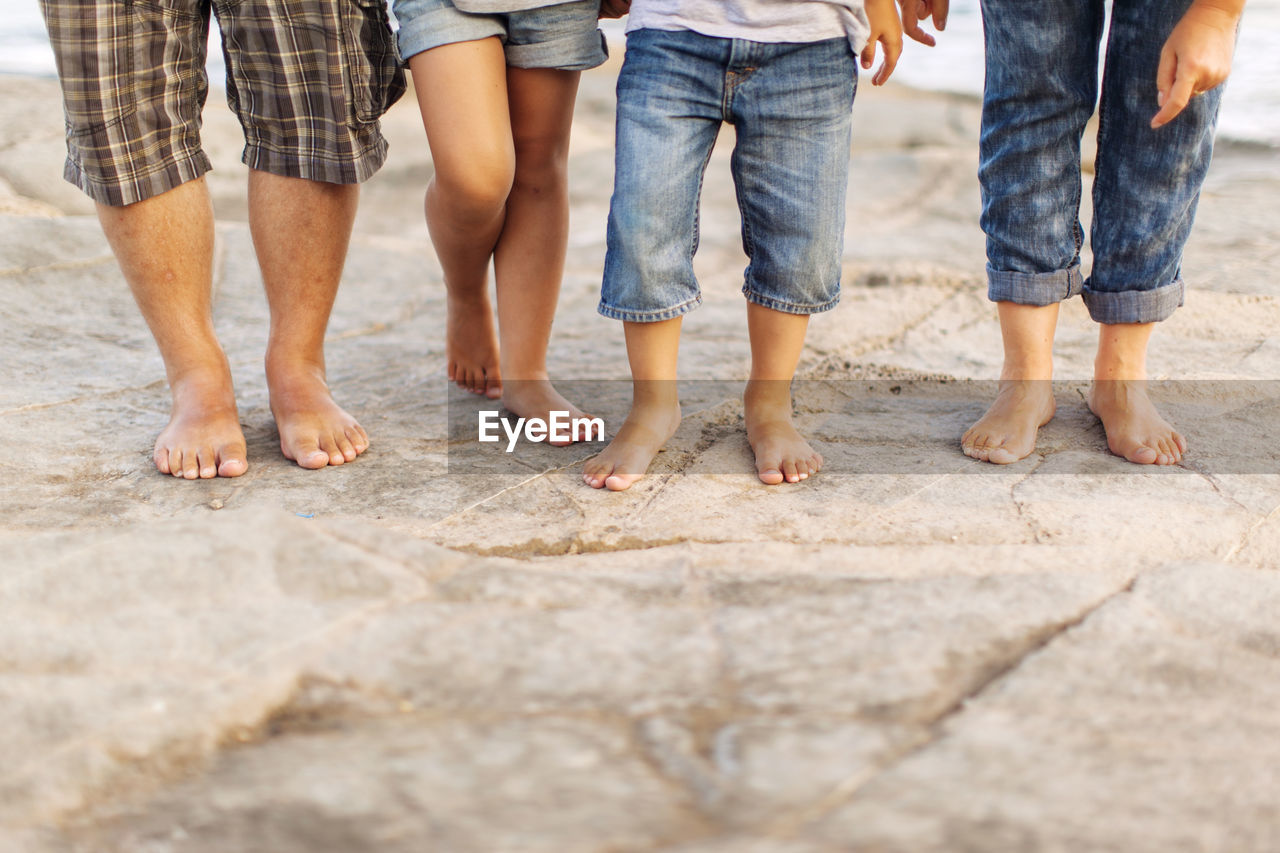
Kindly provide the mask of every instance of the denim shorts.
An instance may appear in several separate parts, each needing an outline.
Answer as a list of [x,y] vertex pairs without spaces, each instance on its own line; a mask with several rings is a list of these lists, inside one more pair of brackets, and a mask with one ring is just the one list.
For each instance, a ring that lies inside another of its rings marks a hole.
[[645,28],[628,34],[625,62],[619,76],[615,184],[609,216],[606,261],[599,313],[628,322],[655,322],[682,316],[702,302],[692,263],[698,243],[698,206],[703,177],[722,122],[734,125],[737,139],[730,163],[742,219],[742,244],[749,259],[742,291],[749,301],[777,311],[807,315],[831,309],[838,303],[851,132],[851,109],[856,87],[857,63],[846,38],[807,43],[764,43]]
[[151,198],[208,172],[211,164],[200,143],[201,112],[207,96],[206,45],[212,8],[220,25],[227,64],[226,95],[245,132],[244,162],[253,169],[279,175],[340,184],[360,183],[379,170],[388,149],[377,120],[405,89],[404,80],[383,0],[166,0],[162,3],[112,0],[41,0],[62,89],[68,153],[63,176],[101,204],[121,206]]
[[459,10],[451,0],[394,0],[393,11],[399,23],[398,42],[401,56],[407,61],[413,55],[443,45],[495,37],[502,40],[508,65],[519,68],[542,68],[564,70],[584,70],[596,67],[605,62],[608,56],[605,39],[598,27],[599,0],[580,0],[527,10],[488,14],[469,13]]

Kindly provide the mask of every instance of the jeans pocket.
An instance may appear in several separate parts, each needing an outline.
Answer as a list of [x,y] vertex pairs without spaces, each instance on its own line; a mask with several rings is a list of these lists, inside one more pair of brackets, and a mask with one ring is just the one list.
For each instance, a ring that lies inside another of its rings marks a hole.
[[346,77],[352,119],[355,124],[366,124],[377,121],[406,91],[406,81],[389,22],[385,0],[340,0],[343,4],[341,25]]

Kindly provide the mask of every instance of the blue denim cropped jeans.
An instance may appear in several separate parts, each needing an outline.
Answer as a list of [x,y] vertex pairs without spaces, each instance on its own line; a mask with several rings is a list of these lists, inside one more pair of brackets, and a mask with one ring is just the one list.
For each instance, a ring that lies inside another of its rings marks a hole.
[[1144,323],[1165,320],[1183,301],[1181,258],[1211,154],[1221,87],[1195,98],[1173,122],[1153,131],[1148,123],[1157,110],[1157,73],[1162,46],[1191,0],[1114,0],[1101,89],[1090,242],[1094,260],[1087,281],[1081,277],[1080,258],[1084,232],[1080,222],[1081,181],[1080,141],[1098,98],[1098,53],[1104,26],[1104,0],[981,0],[987,51],[981,141],[982,226],[987,238],[989,299],[1044,306],[1081,294],[1093,320],[1103,324]]
[[619,76],[615,184],[608,221],[606,262],[599,312],[627,322],[656,322],[676,318],[696,308],[702,301],[692,262],[698,244],[700,190],[716,139],[724,123],[732,123],[736,132],[731,164],[742,221],[742,244],[750,262],[745,271],[743,293],[748,301],[782,313],[811,314],[828,310],[838,304],[851,133],[851,109],[856,89],[857,63],[847,38],[807,43],[766,43],[644,28],[628,34],[625,62]]

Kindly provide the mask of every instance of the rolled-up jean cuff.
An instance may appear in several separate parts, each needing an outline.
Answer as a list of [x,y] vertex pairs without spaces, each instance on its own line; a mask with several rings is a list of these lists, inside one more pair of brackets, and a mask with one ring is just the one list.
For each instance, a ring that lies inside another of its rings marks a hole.
[[527,44],[506,44],[505,55],[509,66],[528,69],[545,68],[570,71],[588,70],[604,63],[608,59],[607,45],[603,32],[597,28],[579,34],[567,35],[553,40]]
[[1179,278],[1169,284],[1150,290],[1137,290],[1114,292],[1100,292],[1086,287],[1083,292],[1083,300],[1093,320],[1101,324],[1126,324],[1160,322],[1171,316],[1184,303],[1185,287],[1183,279]]
[[989,300],[995,302],[1011,302],[1024,305],[1047,306],[1061,302],[1081,293],[1083,289],[1083,281],[1078,264],[1066,269],[1043,273],[1025,273],[987,268]]

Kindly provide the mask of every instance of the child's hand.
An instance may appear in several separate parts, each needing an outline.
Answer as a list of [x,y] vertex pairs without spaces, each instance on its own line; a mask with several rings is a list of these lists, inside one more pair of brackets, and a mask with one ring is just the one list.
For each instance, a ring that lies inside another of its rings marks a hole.
[[898,0],[901,7],[901,18],[905,35],[918,42],[930,46],[935,46],[937,40],[921,28],[919,21],[932,17],[933,26],[939,32],[944,31],[949,11],[949,0]]
[[1237,27],[1243,7],[1243,0],[1196,0],[1178,23],[1163,46],[1157,77],[1159,111],[1151,121],[1151,128],[1158,128],[1172,121],[1186,106],[1191,98],[1209,91],[1222,83],[1229,74],[1234,51]]
[[631,4],[631,0],[602,0],[599,15],[600,18],[619,18],[628,13]]
[[903,46],[903,27],[893,0],[866,0],[865,8],[871,31],[866,45],[861,53],[861,64],[864,69],[870,69],[874,62],[877,43],[882,44],[884,51],[884,61],[872,79],[873,85],[879,86],[886,82],[894,70]]

